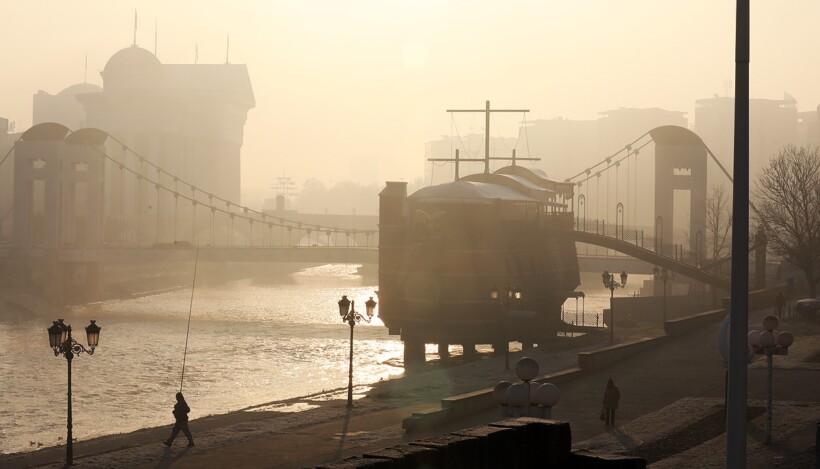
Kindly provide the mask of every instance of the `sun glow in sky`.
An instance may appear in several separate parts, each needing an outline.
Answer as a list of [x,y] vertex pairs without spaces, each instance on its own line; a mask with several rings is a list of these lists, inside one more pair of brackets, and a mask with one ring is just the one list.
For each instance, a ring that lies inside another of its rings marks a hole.
[[[484,2],[462,1],[251,1],[217,2],[148,0],[135,3],[86,0],[71,2],[32,0],[3,6],[3,86],[0,90],[0,115],[16,122],[18,131],[30,126],[32,95],[41,89],[53,94],[83,79],[86,53],[88,57],[88,83],[103,84],[99,75],[110,55],[132,43],[135,6],[139,15],[137,43],[153,52],[156,23],[158,58],[164,63],[191,63],[198,48],[199,63],[223,63],[226,57],[226,36],[230,33],[230,62],[248,64],[257,104],[247,117],[242,165],[243,191],[262,191],[283,172],[300,182],[312,177],[328,182],[350,179],[363,183],[416,179],[424,174],[424,143],[450,133],[451,123],[446,108],[481,108],[487,98],[497,107],[532,109],[527,120],[542,118],[596,119],[599,112],[621,107],[655,107],[686,112],[693,124],[695,100],[734,92],[734,2],[707,0],[680,2],[649,0],[532,1]],[[813,109],[820,103],[820,68],[814,49],[820,5],[816,0],[790,0],[786,2],[755,2],[752,6],[751,96],[779,100],[785,91],[796,98],[800,112]],[[498,116],[492,134],[516,137],[519,116]],[[465,131],[482,132],[483,117],[462,115],[457,124]],[[561,178],[572,169],[558,158],[551,173]],[[368,161],[378,161],[371,171],[362,171]]]

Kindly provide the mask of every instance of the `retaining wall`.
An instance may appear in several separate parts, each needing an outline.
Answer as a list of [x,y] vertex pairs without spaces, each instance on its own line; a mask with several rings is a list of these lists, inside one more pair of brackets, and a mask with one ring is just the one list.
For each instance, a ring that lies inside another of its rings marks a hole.
[[609,468],[646,469],[646,461],[639,457],[582,452],[572,453],[571,448],[571,430],[569,422],[527,417],[503,420],[492,424],[476,426],[443,435],[385,448],[331,463],[317,466],[317,469],[360,469],[364,468],[409,469],[423,468],[436,469],[490,469],[499,468],[522,469],[550,467],[563,468]]

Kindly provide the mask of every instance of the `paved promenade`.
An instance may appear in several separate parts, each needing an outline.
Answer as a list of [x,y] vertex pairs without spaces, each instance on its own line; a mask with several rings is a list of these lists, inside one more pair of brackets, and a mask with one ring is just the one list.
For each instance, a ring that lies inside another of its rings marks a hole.
[[[187,449],[182,438],[170,450],[161,444],[171,427],[141,430],[133,433],[79,442],[75,445],[75,461],[80,468],[145,467],[201,468],[206,467],[290,468],[307,467],[369,451],[500,419],[498,409],[491,409],[427,431],[408,435],[401,429],[401,421],[415,411],[436,406],[441,398],[492,386],[500,380],[515,380],[513,371],[503,371],[503,357],[484,357],[470,364],[454,366],[429,365],[425,371],[356,391],[366,393],[351,411],[345,408],[343,390],[191,421],[197,445]],[[648,452],[653,467],[723,467],[723,433],[711,434],[706,430],[723,432],[714,422],[723,402],[724,370],[717,348],[718,324],[712,324],[600,370],[592,371],[561,385],[562,399],[553,410],[553,418],[571,423],[574,447],[607,452]],[[765,428],[765,414],[750,412],[749,439],[750,467],[811,467],[815,422],[820,420],[820,326],[785,320],[780,328],[795,331],[796,340],[787,357],[775,357],[774,386],[774,445],[763,446],[761,428]],[[60,467],[65,448],[48,448],[20,457],[0,456],[0,466],[13,468],[32,466]],[[547,353],[529,350],[525,353],[540,362],[542,374],[577,367],[577,352],[598,348],[594,346],[568,351]],[[610,376],[620,388],[622,397],[614,429],[607,429],[598,418],[604,386]],[[766,395],[765,365],[758,359],[749,369],[749,408],[760,408]],[[640,325],[616,328],[616,343],[662,334],[660,326]],[[759,325],[764,312],[752,314],[749,326]],[[682,448],[679,441],[685,435],[693,448]],[[511,363],[524,354],[513,353]]]

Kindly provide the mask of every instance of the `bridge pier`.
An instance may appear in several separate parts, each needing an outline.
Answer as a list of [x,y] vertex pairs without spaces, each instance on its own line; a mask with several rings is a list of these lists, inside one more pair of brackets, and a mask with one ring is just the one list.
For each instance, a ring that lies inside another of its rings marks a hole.
[[449,353],[449,344],[445,342],[440,342],[438,345],[438,352],[440,359],[444,360],[445,359],[449,358],[450,354]]
[[463,351],[463,360],[465,363],[475,361],[476,357],[475,343],[462,343]]
[[493,351],[493,355],[497,355],[496,356],[505,354],[508,350],[509,346],[509,343],[505,343],[504,341],[497,341],[499,342],[494,342],[492,345]]

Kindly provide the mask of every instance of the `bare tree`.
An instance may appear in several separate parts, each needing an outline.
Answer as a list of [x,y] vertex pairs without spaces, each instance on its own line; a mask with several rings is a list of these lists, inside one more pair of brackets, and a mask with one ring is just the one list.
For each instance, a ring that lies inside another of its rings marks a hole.
[[812,297],[816,296],[820,270],[820,154],[817,147],[797,147],[789,145],[781,150],[778,156],[769,161],[769,165],[758,176],[753,194],[758,201],[756,216],[758,222],[767,228],[770,250],[803,271]]
[[731,202],[725,185],[713,185],[706,201],[706,220],[707,242],[711,248],[711,259],[715,261],[723,257],[729,254],[732,221]]

